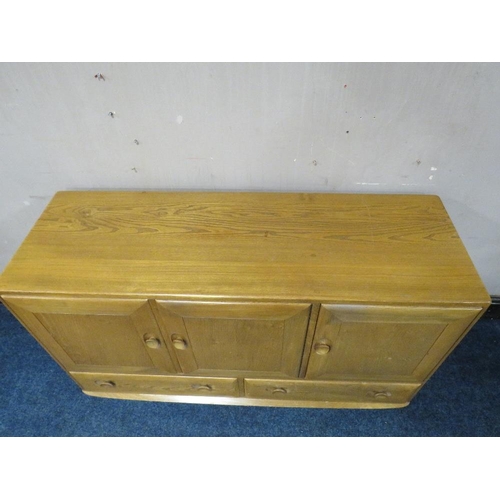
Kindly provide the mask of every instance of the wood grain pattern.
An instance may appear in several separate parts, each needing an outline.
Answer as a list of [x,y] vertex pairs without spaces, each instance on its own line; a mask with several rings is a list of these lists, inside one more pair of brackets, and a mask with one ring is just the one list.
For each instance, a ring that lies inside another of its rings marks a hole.
[[[410,382],[422,382],[433,366],[440,362],[454,343],[481,312],[480,308],[453,308],[362,306],[355,305],[322,305],[320,311],[306,376],[311,379],[406,380]],[[326,345],[330,347],[329,352],[315,352],[314,345]]]
[[9,297],[4,300],[26,323],[41,341],[66,369],[73,369],[79,366],[104,366],[122,368],[156,369],[163,372],[174,372],[175,370],[167,350],[161,340],[157,348],[148,348],[145,340],[149,337],[161,339],[161,335],[147,300],[114,300],[76,299],[70,298],[60,299],[45,297]]
[[71,372],[71,376],[84,390],[108,392],[139,393],[174,395],[211,396],[209,397],[226,396],[240,397],[237,378],[205,377],[187,377],[177,376],[116,374],[112,372],[97,372],[93,373],[77,372]]
[[179,403],[242,406],[310,408],[351,409],[391,409],[402,408],[408,406],[409,401],[398,403],[371,401],[371,402],[336,400],[331,401],[321,400],[280,400],[277,398],[261,398],[212,396],[156,394],[141,392],[97,391],[84,389],[83,393],[89,396],[114,399]]
[[379,401],[398,403],[408,402],[420,387],[420,384],[413,384],[374,382],[353,382],[343,381],[331,382],[288,380],[245,379],[245,395],[250,398],[259,398],[279,400],[294,400],[352,402],[367,403]]
[[[234,378],[149,375],[118,375],[112,372],[71,372],[72,377],[82,389],[85,394],[105,398],[190,403],[237,405],[320,408],[357,408],[372,409],[405,407],[418,389],[418,384],[405,384],[334,382],[319,382],[264,379],[246,379],[243,386],[245,391],[240,395],[237,382]],[[278,387],[286,387],[289,393],[283,394],[272,393]]]
[[389,408],[405,406],[474,324],[491,301],[442,204],[436,196],[410,195],[355,195],[331,194],[104,192],[65,192],[56,194],[0,278],[0,296],[10,310],[87,393],[95,396],[145,400],[298,407]]
[[211,303],[156,301],[157,305],[155,309],[167,342],[180,338],[185,341],[185,349],[172,349],[184,373],[196,373],[200,371],[206,374],[213,370],[218,373],[244,373],[252,372],[273,373],[277,376],[298,376],[310,314],[310,304],[223,303]]
[[58,192],[0,278],[0,292],[78,294],[104,296],[139,296],[143,294],[163,298],[204,297],[210,299],[245,299],[336,302],[447,304],[489,304],[489,297],[439,198],[425,195],[386,195],[238,193],[97,192]]

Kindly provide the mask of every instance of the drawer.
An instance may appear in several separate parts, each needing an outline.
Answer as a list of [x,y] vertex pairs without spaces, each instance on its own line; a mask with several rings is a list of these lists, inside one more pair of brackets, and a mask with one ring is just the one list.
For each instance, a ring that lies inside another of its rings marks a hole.
[[84,391],[91,392],[99,392],[141,394],[174,395],[227,396],[239,396],[239,386],[236,378],[205,377],[190,377],[155,375],[136,375],[105,373],[71,372],[71,375]]
[[245,379],[245,396],[249,398],[257,398],[290,401],[312,401],[358,403],[407,403],[416,391],[420,388],[420,384],[373,382],[327,381],[286,380],[272,379]]

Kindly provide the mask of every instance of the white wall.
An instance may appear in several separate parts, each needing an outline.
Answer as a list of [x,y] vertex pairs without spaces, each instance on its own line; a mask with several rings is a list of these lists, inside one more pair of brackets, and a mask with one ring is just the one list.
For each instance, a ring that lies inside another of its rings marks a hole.
[[[486,63],[414,64],[309,63],[223,64],[132,64],[92,63],[56,64],[0,64],[0,270],[3,269],[55,191],[69,189],[141,189],[309,191],[339,192],[426,193],[440,195],[490,293],[500,295],[500,64]],[[98,71],[106,80],[93,78]]]

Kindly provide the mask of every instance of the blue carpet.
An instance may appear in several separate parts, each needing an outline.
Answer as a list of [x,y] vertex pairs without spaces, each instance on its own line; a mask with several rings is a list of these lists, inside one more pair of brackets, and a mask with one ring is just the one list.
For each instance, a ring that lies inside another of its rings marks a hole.
[[480,320],[456,349],[406,408],[391,410],[344,410],[247,407],[126,401],[94,398],[85,395],[4,307],[0,303],[0,435],[17,437],[26,436],[201,436],[300,436],[319,437],[342,436],[500,436],[500,320]]

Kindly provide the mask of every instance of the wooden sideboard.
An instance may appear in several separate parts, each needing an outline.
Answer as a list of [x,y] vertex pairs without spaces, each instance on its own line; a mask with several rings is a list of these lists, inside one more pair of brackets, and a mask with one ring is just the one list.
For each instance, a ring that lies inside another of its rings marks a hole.
[[88,395],[115,398],[177,402],[337,408],[390,408],[406,406],[486,309],[491,300],[438,196],[410,195],[213,192],[136,192],[68,191],[56,193],[0,278],[0,295],[5,305]]

